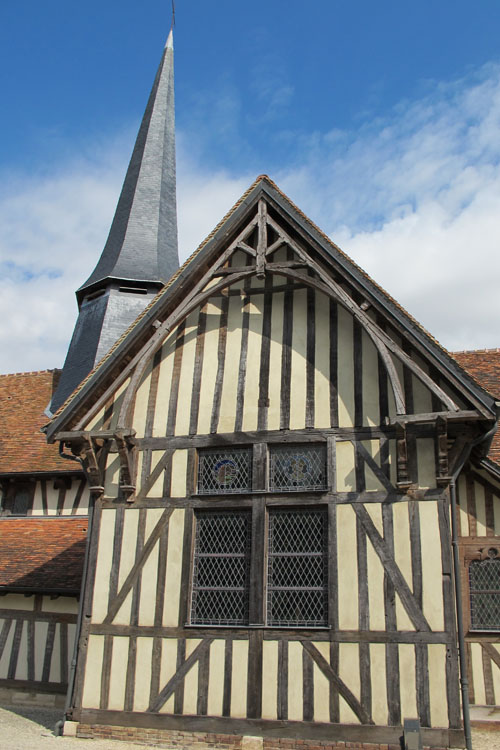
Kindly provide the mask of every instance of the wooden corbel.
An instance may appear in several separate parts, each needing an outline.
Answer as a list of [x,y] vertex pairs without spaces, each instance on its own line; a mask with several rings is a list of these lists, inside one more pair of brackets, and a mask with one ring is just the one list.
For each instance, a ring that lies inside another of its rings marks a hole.
[[436,421],[436,436],[437,456],[436,454],[437,470],[436,481],[438,486],[447,486],[451,480],[449,469],[448,450],[448,423],[446,418],[440,417]]
[[401,423],[397,423],[397,429],[396,444],[397,448],[396,452],[397,456],[397,487],[403,491],[407,490],[412,486],[412,482],[409,476],[408,469],[408,457],[407,444],[406,425]]
[[120,461],[120,474],[119,487],[127,502],[133,502],[135,498],[136,485],[135,482],[136,450],[134,437],[130,433],[130,431],[116,430],[114,434]]
[[90,492],[95,498],[102,496],[104,492],[104,471],[101,467],[99,460],[100,454],[105,442],[99,440],[102,444],[98,446],[98,441],[88,432],[84,432],[79,440],[77,444],[72,444],[72,452],[78,457],[81,462],[83,470],[88,480]]

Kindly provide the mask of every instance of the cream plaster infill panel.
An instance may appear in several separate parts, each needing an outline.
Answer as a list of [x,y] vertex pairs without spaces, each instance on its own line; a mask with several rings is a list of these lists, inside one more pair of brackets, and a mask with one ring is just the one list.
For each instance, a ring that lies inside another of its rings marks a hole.
[[303,721],[303,663],[302,656],[303,648],[301,643],[296,641],[289,641],[288,646],[288,720]]
[[177,330],[176,327],[162,345],[161,354],[161,358],[154,417],[152,433],[153,437],[162,437],[165,435],[168,418],[170,395]]
[[199,400],[199,406],[197,434],[210,434],[212,410],[218,365],[218,360],[217,356],[221,313],[221,299],[208,300],[206,308],[206,323]]
[[283,337],[284,311],[284,293],[276,293],[274,290],[272,301],[271,326],[270,354],[269,361],[269,397],[268,420],[268,430],[276,430],[280,428],[281,403],[281,368],[283,349],[282,341]]
[[278,675],[278,641],[269,641],[265,640],[263,643],[263,666],[262,671],[263,675],[262,690],[262,718],[272,720],[277,719],[277,697]]
[[[184,714],[195,715],[197,711],[198,685],[199,669],[199,661],[196,661],[187,673],[184,679],[184,695],[183,712]],[[201,639],[186,639],[186,659],[191,655],[201,642]]]
[[188,453],[187,449],[173,451],[172,460],[171,483],[170,493],[171,497],[185,497],[187,492],[187,475]]
[[11,609],[29,611],[33,611],[35,598],[34,596],[25,597],[23,594],[16,594],[13,593],[4,595],[0,599],[0,616],[3,609]]
[[338,390],[338,403],[339,427],[352,427],[354,424],[354,358],[353,335],[353,317],[340,305],[338,305],[338,340],[337,344],[338,350],[337,374]]
[[378,369],[378,353],[371,339],[366,332],[362,329],[362,397],[363,425],[375,426],[380,423],[379,382]]
[[[339,676],[355,696],[360,701],[360,688],[359,647],[357,643],[341,643],[339,646]],[[339,703],[341,723],[356,724],[360,723],[359,719],[341,696]]]
[[[27,663],[28,661],[28,629],[29,623],[24,620],[22,628],[15,674],[15,680],[24,680],[28,679]],[[57,630],[58,626],[56,626],[56,632]]]
[[[330,720],[330,682],[320,669],[316,663],[314,663],[313,670],[314,698],[314,721],[328,723]],[[314,642],[312,645],[319,651],[327,663],[330,664],[330,643],[326,642]]]
[[137,640],[137,667],[135,673],[135,682],[133,710],[143,712],[147,711],[149,705],[151,681],[152,661],[153,638],[138,637]]
[[140,438],[144,437],[147,414],[149,395],[151,384],[153,361],[153,357],[148,364],[141,380],[135,394],[134,407],[132,423],[136,432],[136,437]]
[[446,697],[446,646],[441,644],[429,644],[428,649],[429,691],[429,702],[431,710],[431,725],[434,727],[448,727],[448,709]]
[[[242,429],[245,431],[256,430],[258,423],[259,373],[260,369],[261,353],[264,296],[259,294],[249,298],[246,304],[246,309],[249,315],[246,376],[245,381]],[[232,410],[225,421],[219,420],[219,432],[234,432],[234,422],[236,402],[232,403]],[[228,357],[230,351],[226,351],[225,381],[226,374],[231,361]],[[233,367],[233,378],[238,375],[237,368]],[[225,394],[223,389],[222,400],[223,404]],[[235,398],[238,390],[234,390]]]
[[337,492],[350,492],[356,490],[355,463],[355,450],[351,441],[343,441],[337,440],[335,444],[336,448],[336,486]]
[[193,394],[193,375],[195,360],[198,321],[199,317],[199,310],[195,310],[187,317],[185,330],[180,374],[176,416],[174,433],[177,435],[184,435],[189,434],[191,405]]
[[359,625],[358,604],[358,583],[356,517],[351,505],[336,505],[337,517],[337,559],[338,581],[339,623],[339,629],[357,630]]
[[35,623],[35,628],[34,650],[35,662],[34,679],[38,681],[42,681],[43,670],[49,623],[39,621]]
[[[159,542],[158,540],[144,565],[141,574],[141,587],[139,607],[139,625],[144,626],[150,626],[154,625],[156,601],[156,590],[158,574]],[[161,508],[156,508],[147,510],[145,533],[145,544],[165,510]]]
[[125,692],[129,647],[130,639],[127,637],[113,637],[112,654],[110,674],[108,710],[124,710]]
[[487,531],[486,522],[486,513],[485,490],[484,486],[474,480],[474,489],[476,512],[476,536],[486,536]]
[[332,343],[330,339],[330,299],[325,295],[315,291],[315,363],[314,396],[315,403],[314,424],[315,429],[331,427],[330,410],[330,352]]
[[88,643],[84,676],[84,684],[82,702],[82,707],[87,708],[94,708],[98,709],[100,705],[100,697],[102,668],[104,645],[105,636],[99,635],[94,635],[90,634]]
[[179,608],[183,544],[185,513],[184,509],[175,509],[172,514],[169,521],[165,594],[163,614],[163,625],[174,627],[179,624]]
[[232,665],[231,698],[230,713],[231,717],[240,718],[246,718],[247,710],[247,683],[248,661],[248,641],[242,640],[233,640],[233,646]]
[[[159,689],[161,691],[168,681],[172,678],[176,671],[177,651],[177,639],[173,638],[163,638],[161,641],[160,679]],[[169,699],[159,710],[160,713],[172,713],[173,701]]]
[[92,622],[97,623],[102,622],[106,616],[108,608],[109,586],[113,552],[113,546],[111,542],[114,538],[116,511],[112,509],[104,509],[101,515],[97,561],[92,611]]
[[370,644],[371,675],[372,685],[372,716],[376,725],[386,725],[388,720],[387,686],[386,665],[386,645],[382,644]]
[[[400,694],[401,698],[401,717],[411,717],[418,716],[416,693],[416,684],[415,649],[413,644],[399,644],[399,651]],[[445,700],[443,695],[442,700]]]
[[293,300],[293,315],[291,365],[290,412],[290,429],[303,429],[305,425],[306,401],[307,394],[306,390],[307,344],[307,290],[294,291]]
[[222,639],[217,639],[212,642],[210,649],[209,664],[209,680],[207,706],[208,715],[215,716],[221,716],[223,707],[224,675],[225,653],[225,641]]
[[442,579],[441,541],[439,527],[438,507],[436,501],[426,501],[419,503],[420,525],[421,529],[420,533],[421,539],[425,541],[425,549],[422,554],[423,612],[432,630],[440,631],[444,630],[444,613]]
[[[383,565],[378,555],[369,539],[367,539],[367,562],[368,584],[369,614],[370,630],[386,631],[385,613],[384,576],[385,573]],[[364,506],[379,533],[383,536],[382,517],[382,510],[380,504],[368,503]]]

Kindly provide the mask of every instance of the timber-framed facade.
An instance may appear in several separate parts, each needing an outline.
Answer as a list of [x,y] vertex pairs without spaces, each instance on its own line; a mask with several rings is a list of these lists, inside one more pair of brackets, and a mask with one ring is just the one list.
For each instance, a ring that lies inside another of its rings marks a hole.
[[[268,178],[261,177],[50,424],[48,433],[82,459],[90,478],[95,506],[72,719],[85,725],[121,725],[191,731],[389,743],[399,741],[404,718],[418,716],[426,744],[442,747],[459,742],[462,736],[451,546],[449,484],[467,457],[466,446],[489,432],[496,419],[493,401],[408,316],[305,219]],[[273,548],[273,523],[299,519],[287,538],[288,549]],[[240,547],[224,551],[221,540],[231,524],[240,528]],[[302,546],[307,523],[317,529],[310,549]],[[304,559],[321,560],[311,573]],[[313,469],[311,449],[321,465]]]

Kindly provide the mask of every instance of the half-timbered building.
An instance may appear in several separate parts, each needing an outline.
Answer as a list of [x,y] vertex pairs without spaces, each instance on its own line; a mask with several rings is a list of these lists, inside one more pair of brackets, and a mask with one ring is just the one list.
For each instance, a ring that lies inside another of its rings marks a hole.
[[[497,403],[470,363],[453,357],[300,211],[267,176],[260,176],[179,270],[166,279],[176,266],[175,184],[172,45],[169,41],[157,75],[106,246],[98,266],[79,293],[80,316],[46,431],[49,442],[60,445],[59,461],[83,470],[90,499],[89,532],[77,629],[78,656],[67,676],[66,731],[95,736],[105,733],[142,739],[240,747],[250,735],[254,746],[331,745],[347,741],[376,746],[398,745],[406,719],[417,720],[426,747],[464,746],[469,730],[469,703],[490,707],[500,702],[500,467],[488,455],[497,420]],[[119,317],[128,300],[142,298],[144,309],[124,333],[133,313]],[[33,627],[26,628],[28,671],[30,666]],[[25,637],[21,626],[14,626],[13,640]],[[467,662],[472,681],[467,695]]]

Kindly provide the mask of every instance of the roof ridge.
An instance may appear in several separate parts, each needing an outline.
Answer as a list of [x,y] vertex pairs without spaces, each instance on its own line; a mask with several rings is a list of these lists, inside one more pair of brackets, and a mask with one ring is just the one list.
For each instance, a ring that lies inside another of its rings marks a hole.
[[37,375],[57,372],[61,372],[61,368],[54,368],[50,369],[31,371],[16,372],[8,373],[0,373],[0,378],[7,377],[27,375]]
[[483,353],[500,353],[500,348],[496,347],[497,348],[485,348],[465,350],[459,350],[451,352],[452,355],[460,354]]

